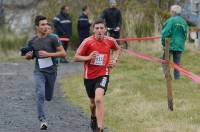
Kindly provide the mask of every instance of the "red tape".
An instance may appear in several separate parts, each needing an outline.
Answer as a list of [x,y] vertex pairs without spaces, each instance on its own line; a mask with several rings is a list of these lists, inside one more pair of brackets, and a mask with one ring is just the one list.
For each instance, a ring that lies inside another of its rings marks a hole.
[[[187,77],[197,83],[200,84],[200,78],[199,76],[194,74],[186,69],[182,67],[181,66],[174,63],[170,62],[170,65],[175,69],[179,71],[180,71],[181,74]],[[140,58],[154,62],[159,63],[161,63],[166,62],[166,61],[159,58],[156,58],[149,55],[137,52],[130,50],[123,49],[123,51],[131,55],[133,55],[139,58]]]
[[144,40],[153,40],[160,39],[160,36],[152,36],[154,37],[150,37],[136,38],[125,38],[115,39],[118,41],[128,41],[139,40],[137,41]]
[[59,38],[60,41],[67,42],[69,41],[69,38]]
[[174,63],[171,63],[172,67],[181,72],[182,75],[184,75],[189,78],[195,82],[200,84],[200,77],[197,75],[196,75],[189,71],[178,65]]
[[159,63],[165,62],[165,60],[161,60],[163,59],[153,57],[146,54],[141,53],[129,50],[123,49],[122,50],[131,55],[133,55],[139,58],[140,58],[154,62]]

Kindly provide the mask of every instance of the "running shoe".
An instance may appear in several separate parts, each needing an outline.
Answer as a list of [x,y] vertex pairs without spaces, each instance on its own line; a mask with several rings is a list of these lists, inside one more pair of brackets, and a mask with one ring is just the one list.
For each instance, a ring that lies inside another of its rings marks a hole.
[[90,126],[92,130],[96,130],[97,128],[97,121],[96,117],[92,117],[91,115],[91,119]]
[[43,130],[47,130],[48,125],[46,121],[44,120],[42,121],[41,121],[40,125],[40,129]]

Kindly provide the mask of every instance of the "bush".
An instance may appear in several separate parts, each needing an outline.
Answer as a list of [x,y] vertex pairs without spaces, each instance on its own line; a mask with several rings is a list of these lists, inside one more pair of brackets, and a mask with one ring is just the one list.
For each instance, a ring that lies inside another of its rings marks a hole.
[[1,52],[8,52],[10,50],[18,50],[24,45],[25,45],[26,42],[28,37],[27,35],[18,36],[11,32],[9,28],[5,27],[0,27],[0,34],[3,34],[0,37],[0,48]]
[[137,37],[140,37],[151,36],[153,32],[154,26],[153,24],[147,21],[141,21],[143,22],[139,21],[136,23],[135,24],[135,32]]

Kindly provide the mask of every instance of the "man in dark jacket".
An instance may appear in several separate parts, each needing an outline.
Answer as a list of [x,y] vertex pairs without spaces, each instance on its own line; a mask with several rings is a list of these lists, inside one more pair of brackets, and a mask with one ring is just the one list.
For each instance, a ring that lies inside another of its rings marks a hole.
[[[70,40],[72,33],[72,25],[71,16],[69,14],[69,7],[67,5],[63,5],[65,6],[62,6],[59,14],[55,17],[54,17],[53,21],[55,29],[56,34],[60,37],[69,38]],[[68,42],[64,41],[66,42],[63,42],[63,46],[65,50],[66,52],[68,47]]]
[[116,38],[119,38],[120,36],[120,31],[122,23],[122,18],[120,10],[117,7],[117,5],[115,0],[111,0],[110,3],[110,5],[111,7],[104,10],[101,16],[101,18],[105,20],[107,28],[108,28],[109,36]]
[[82,43],[82,42],[85,38],[89,37],[90,33],[90,29],[91,23],[89,20],[88,16],[89,12],[89,8],[86,6],[85,5],[82,9],[82,13],[79,17],[78,22],[78,26],[77,24],[79,39],[80,43]]

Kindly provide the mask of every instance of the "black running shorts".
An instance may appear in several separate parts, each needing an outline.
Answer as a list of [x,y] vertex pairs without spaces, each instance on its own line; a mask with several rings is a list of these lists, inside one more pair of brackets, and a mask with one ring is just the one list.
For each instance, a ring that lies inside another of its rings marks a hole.
[[101,76],[94,79],[84,79],[84,83],[88,97],[90,98],[94,98],[95,96],[95,94],[96,88],[100,88],[104,89],[104,95],[106,92],[109,80],[109,76],[107,75],[104,76]]

